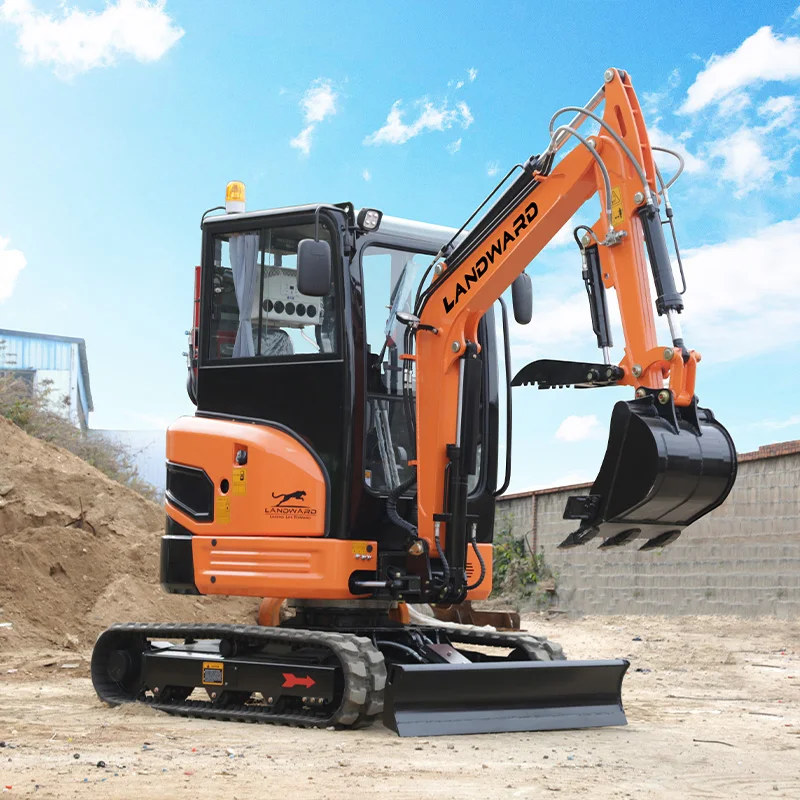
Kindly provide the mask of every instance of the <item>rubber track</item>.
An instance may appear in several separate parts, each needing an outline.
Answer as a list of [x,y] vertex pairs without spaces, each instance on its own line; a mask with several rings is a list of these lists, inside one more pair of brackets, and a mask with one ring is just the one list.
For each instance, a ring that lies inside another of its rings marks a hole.
[[[331,726],[358,727],[369,723],[382,712],[386,672],[383,656],[368,639],[351,634],[243,625],[122,623],[111,626],[98,637],[92,656],[91,672],[93,684],[100,699],[112,705],[137,702],[173,715],[219,720],[281,724],[302,727],[327,727]],[[339,660],[344,676],[345,690],[341,703],[333,713],[324,713],[319,707],[290,713],[271,710],[262,706],[235,705],[217,706],[208,701],[193,700],[162,702],[154,698],[129,694],[108,676],[107,662],[110,652],[118,648],[124,639],[237,639],[256,644],[266,644],[271,642],[328,647]]]

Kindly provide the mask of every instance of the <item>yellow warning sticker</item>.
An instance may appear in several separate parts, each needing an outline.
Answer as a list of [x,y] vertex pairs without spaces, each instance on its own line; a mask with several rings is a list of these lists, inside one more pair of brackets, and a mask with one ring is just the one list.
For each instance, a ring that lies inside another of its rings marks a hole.
[[611,197],[612,201],[611,212],[612,224],[616,226],[624,222],[624,216],[621,191],[620,187],[612,187]]
[[246,495],[246,468],[237,468],[233,470],[232,487],[232,491],[234,495]]
[[352,549],[353,555],[359,555],[364,556],[368,554],[367,546],[367,542],[359,541],[353,541],[352,544]]
[[210,685],[219,686],[223,685],[224,671],[224,666],[223,662],[203,662],[202,667],[202,681],[203,685]]
[[215,517],[214,521],[220,523],[230,523],[230,499],[226,496],[217,496],[215,504]]

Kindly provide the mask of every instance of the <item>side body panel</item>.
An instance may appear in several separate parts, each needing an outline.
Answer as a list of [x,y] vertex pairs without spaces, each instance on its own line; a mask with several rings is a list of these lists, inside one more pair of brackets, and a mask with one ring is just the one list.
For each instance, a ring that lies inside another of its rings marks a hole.
[[324,467],[297,439],[284,430],[266,425],[197,416],[179,418],[167,431],[167,459],[170,465],[181,465],[202,469],[211,480],[214,493],[213,518],[209,521],[198,521],[185,511],[185,504],[168,489],[166,502],[169,515],[187,529],[206,535],[309,537],[323,536],[326,532],[328,482]]

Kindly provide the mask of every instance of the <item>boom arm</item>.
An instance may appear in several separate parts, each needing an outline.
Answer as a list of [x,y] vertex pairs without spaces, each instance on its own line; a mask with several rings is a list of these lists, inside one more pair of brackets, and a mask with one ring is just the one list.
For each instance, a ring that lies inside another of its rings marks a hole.
[[[467,378],[472,371],[466,361],[478,359],[478,324],[483,315],[580,207],[595,194],[599,194],[602,214],[591,230],[597,242],[604,286],[616,289],[625,340],[625,354],[619,366],[624,374],[617,382],[639,389],[662,390],[667,377],[677,407],[693,403],[695,371],[700,354],[685,349],[676,315],[684,307],[675,287],[658,212],[655,163],[639,104],[627,73],[608,69],[604,86],[587,107],[589,111],[605,99],[600,132],[587,140],[570,125],[557,129],[547,153],[533,164],[523,182],[528,187],[515,197],[508,191],[486,215],[474,234],[452,254],[418,304],[419,325],[416,330],[418,533],[433,548],[437,545],[435,533],[444,523],[448,534],[468,527],[466,519],[454,518],[445,507],[466,501],[452,495],[453,458],[469,457],[470,431],[465,428],[462,404],[469,401]],[[648,253],[658,295],[656,309],[668,317],[673,338],[672,347],[658,346],[645,249]],[[575,137],[582,141],[548,173],[547,164],[568,139]],[[588,117],[580,113],[574,122],[577,126]]]

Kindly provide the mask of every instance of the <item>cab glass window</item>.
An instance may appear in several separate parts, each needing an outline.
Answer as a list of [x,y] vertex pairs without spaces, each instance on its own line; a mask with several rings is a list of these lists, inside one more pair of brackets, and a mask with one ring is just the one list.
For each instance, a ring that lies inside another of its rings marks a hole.
[[[314,223],[285,224],[248,231],[215,235],[212,241],[213,264],[211,269],[212,293],[208,359],[290,359],[297,356],[309,357],[338,355],[339,342],[336,297],[335,264],[329,294],[323,297],[307,297],[297,291],[297,246],[302,239],[314,238]],[[320,223],[318,237],[332,245],[330,231]]]
[[[416,389],[414,373],[410,385],[404,388],[402,375],[405,351],[406,327],[397,320],[397,312],[413,312],[416,294],[421,280],[434,256],[409,250],[372,245],[363,250],[361,259],[368,348],[368,364],[364,482],[374,493],[385,494],[407,480],[414,472],[415,433],[410,417],[414,412]],[[483,461],[480,442],[478,448],[478,471],[469,477],[468,489],[471,493],[478,485]],[[482,402],[481,415],[485,414]]]
[[397,311],[412,311],[415,293],[421,277],[434,256],[401,249],[371,245],[362,252],[362,269],[368,349],[368,381],[366,417],[367,423],[364,482],[373,491],[383,494],[395,488],[413,474],[414,433],[409,414],[413,413],[414,385],[407,387],[408,397],[404,396],[402,374],[406,327],[396,320]]

